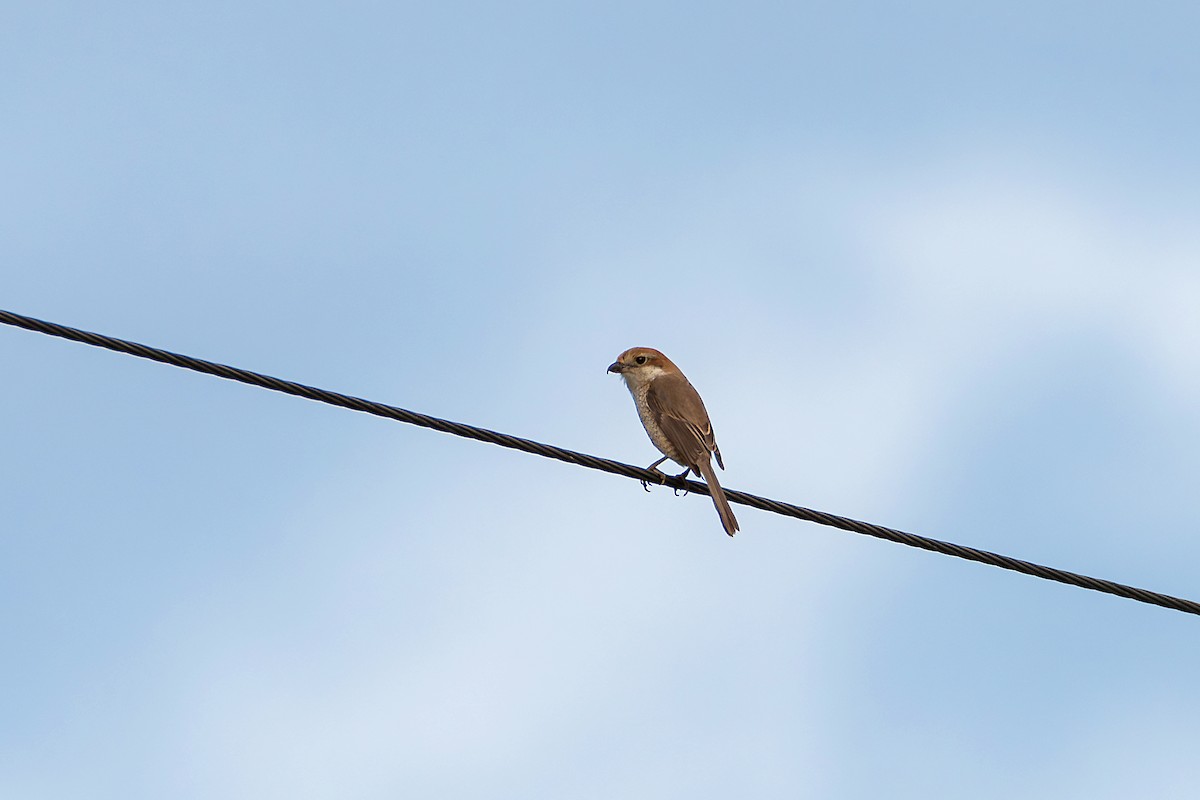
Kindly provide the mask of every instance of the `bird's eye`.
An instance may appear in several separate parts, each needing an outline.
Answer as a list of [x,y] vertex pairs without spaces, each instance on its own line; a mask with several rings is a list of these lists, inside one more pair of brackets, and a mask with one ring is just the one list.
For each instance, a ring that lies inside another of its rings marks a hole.
[[635,357],[635,363],[639,365],[645,364],[647,360],[647,356],[642,355]]

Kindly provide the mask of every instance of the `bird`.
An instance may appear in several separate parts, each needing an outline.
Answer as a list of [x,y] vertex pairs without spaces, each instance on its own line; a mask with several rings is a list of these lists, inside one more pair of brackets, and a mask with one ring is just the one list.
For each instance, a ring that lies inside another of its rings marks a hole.
[[657,467],[669,458],[687,469],[678,477],[684,477],[694,471],[704,478],[726,534],[732,537],[740,528],[712,466],[713,455],[718,466],[724,469],[722,455],[716,443],[712,425],[700,395],[676,365],[660,351],[646,347],[635,347],[622,352],[608,368],[608,372],[620,375],[632,396],[640,419],[651,441],[664,456],[647,469],[660,473]]

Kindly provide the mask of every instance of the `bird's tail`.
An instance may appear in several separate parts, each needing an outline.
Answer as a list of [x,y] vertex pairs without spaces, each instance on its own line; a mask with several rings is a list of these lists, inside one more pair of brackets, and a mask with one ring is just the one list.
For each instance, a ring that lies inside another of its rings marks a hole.
[[711,497],[720,517],[725,532],[731,537],[739,530],[739,526],[726,497],[725,493],[719,483],[709,458],[704,458],[698,466],[698,470],[708,486]]

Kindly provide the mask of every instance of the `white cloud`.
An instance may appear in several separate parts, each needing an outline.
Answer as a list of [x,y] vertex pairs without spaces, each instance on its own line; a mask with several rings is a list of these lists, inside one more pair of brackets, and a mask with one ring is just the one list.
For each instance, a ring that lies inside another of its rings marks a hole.
[[[795,783],[797,758],[813,785],[835,785],[850,759],[821,759],[820,726],[842,713],[834,698],[855,698],[871,631],[847,627],[867,609],[919,637],[922,626],[890,595],[920,562],[894,557],[893,546],[845,547],[840,537],[746,509],[741,537],[731,543],[721,534],[706,499],[643,494],[635,484],[544,465],[524,455],[484,456],[484,444],[455,449],[415,432],[403,460],[338,464],[329,482],[291,511],[287,551],[174,618],[175,673],[162,679],[186,772],[222,796],[373,796],[422,781],[468,795],[505,782],[521,786],[556,753],[568,761],[600,753],[635,766],[616,786],[679,785],[673,771],[692,758],[704,766],[696,791],[759,774]],[[896,525],[907,493],[926,481],[948,417],[971,403],[980,374],[1080,332],[1120,337],[1171,380],[1163,390],[1194,389],[1197,280],[1187,269],[1197,243],[1182,235],[1160,242],[1145,220],[1129,220],[1070,183],[991,165],[963,177],[957,166],[914,175],[857,175],[839,188],[826,239],[813,245],[855,256],[844,270],[779,276],[778,291],[728,279],[714,258],[682,299],[695,304],[716,286],[736,315],[713,315],[701,343],[670,314],[639,323],[695,350],[692,374],[714,411],[732,486]],[[520,379],[505,389],[503,410],[552,432],[558,442],[633,461],[653,459],[622,387],[603,373],[605,361],[633,342],[624,327],[638,315],[632,305],[606,320],[604,308],[655,282],[654,258],[683,263],[711,250],[693,238],[673,258],[668,243],[686,238],[668,232],[650,242],[631,268],[589,283],[587,296],[559,281],[545,284],[547,316],[512,360]],[[786,238],[788,209],[805,214],[839,176],[793,166],[721,203],[720,252],[736,253],[730,230]],[[702,234],[714,210],[697,197],[680,215],[689,233]],[[963,760],[994,763],[967,744],[945,742]],[[752,223],[764,203],[776,211],[766,231]],[[734,362],[747,378],[742,388],[722,379]],[[645,755],[667,740],[675,743],[663,761]],[[845,293],[812,284],[847,280]],[[594,365],[572,361],[581,351],[597,354]],[[806,315],[815,295],[828,306]]]

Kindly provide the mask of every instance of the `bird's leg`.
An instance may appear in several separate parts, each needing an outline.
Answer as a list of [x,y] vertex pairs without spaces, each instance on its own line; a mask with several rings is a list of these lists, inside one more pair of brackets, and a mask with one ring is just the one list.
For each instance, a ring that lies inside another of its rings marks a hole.
[[[666,484],[665,483],[667,476],[657,467],[669,458],[666,455],[649,466],[647,469],[652,472],[657,473],[660,477],[660,485]],[[642,480],[641,482],[644,490],[648,492],[650,491],[647,480]]]
[[[692,468],[689,467],[678,475],[674,476],[675,479],[685,479],[692,472]],[[681,496],[679,493],[681,490],[676,487],[673,491],[676,497]],[[684,496],[688,495],[688,490],[686,488],[682,489],[683,495]]]

